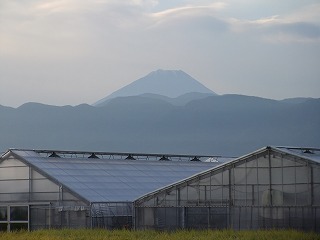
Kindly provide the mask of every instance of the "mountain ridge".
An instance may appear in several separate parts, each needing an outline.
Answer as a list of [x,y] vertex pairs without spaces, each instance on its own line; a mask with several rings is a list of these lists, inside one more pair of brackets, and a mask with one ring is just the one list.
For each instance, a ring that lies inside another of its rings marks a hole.
[[267,145],[282,145],[319,147],[320,137],[320,99],[313,99],[300,103],[286,103],[279,101],[250,96],[236,95],[220,95],[194,100],[182,106],[175,106],[162,100],[151,100],[140,96],[117,98],[102,107],[96,107],[84,104],[76,106],[53,107],[31,103],[21,108],[9,109],[0,106],[0,133],[0,150],[4,151],[8,148],[17,148],[75,150],[95,151],[164,153],[224,155],[238,156]]

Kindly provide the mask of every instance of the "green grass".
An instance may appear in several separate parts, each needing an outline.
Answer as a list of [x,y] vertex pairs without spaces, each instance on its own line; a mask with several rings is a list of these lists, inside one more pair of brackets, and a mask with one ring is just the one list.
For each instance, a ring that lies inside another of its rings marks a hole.
[[309,233],[292,230],[270,230],[248,231],[218,230],[205,230],[201,231],[191,230],[189,231],[185,230],[169,232],[149,231],[150,230],[142,231],[116,230],[112,231],[104,230],[90,230],[82,229],[80,230],[65,229],[61,230],[42,230],[30,232],[23,231],[10,233],[2,232],[0,234],[0,240],[56,240],[60,239],[67,240],[129,240],[133,239],[140,240],[207,240],[211,239],[214,240],[271,240],[320,240],[320,234],[309,232]]

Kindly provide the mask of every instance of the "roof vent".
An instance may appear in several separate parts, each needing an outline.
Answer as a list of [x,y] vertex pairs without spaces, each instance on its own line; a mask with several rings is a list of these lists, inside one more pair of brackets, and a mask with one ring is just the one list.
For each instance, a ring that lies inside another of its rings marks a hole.
[[200,159],[195,156],[191,161],[200,161]]
[[160,161],[170,161],[167,157],[163,155],[159,160]]
[[136,160],[130,153],[127,158],[126,156],[126,160]]
[[49,155],[49,157],[54,158],[60,158],[60,156],[54,152],[53,151],[51,155]]
[[306,149],[303,151],[303,153],[312,154],[314,153],[309,150],[311,149]]
[[88,158],[93,159],[99,159],[99,157],[94,154],[96,153],[92,153]]

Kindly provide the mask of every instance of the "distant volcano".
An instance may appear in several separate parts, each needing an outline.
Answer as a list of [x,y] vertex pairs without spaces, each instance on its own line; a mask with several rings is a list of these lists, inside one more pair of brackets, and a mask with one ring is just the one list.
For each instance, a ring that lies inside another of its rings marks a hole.
[[106,97],[93,104],[96,106],[104,105],[104,102],[110,99],[118,97],[136,96],[148,93],[160,95],[172,98],[175,98],[188,93],[204,93],[216,95],[213,91],[209,89],[186,73],[180,70],[156,70],[124,87],[118,90]]

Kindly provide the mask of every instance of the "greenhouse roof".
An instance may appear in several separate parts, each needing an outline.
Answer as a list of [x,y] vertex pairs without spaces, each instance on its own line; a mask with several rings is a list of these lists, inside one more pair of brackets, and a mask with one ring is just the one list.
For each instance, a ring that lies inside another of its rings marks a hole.
[[[26,150],[17,150],[13,149],[9,151],[22,161],[31,166],[45,176],[66,188],[83,199],[89,202],[111,202],[132,201],[141,196],[208,169],[221,163],[217,161],[213,162],[207,162],[195,161],[194,157],[183,155],[168,155],[164,156],[152,155],[149,157],[156,159],[158,156],[158,161],[152,160],[129,160],[124,158],[123,154],[106,154],[79,152],[69,152]],[[132,159],[139,159],[139,155],[130,155]],[[197,156],[196,160],[203,159],[209,157]],[[171,159],[179,159],[175,162]],[[147,155],[143,156],[148,159]],[[184,159],[192,159],[187,161]],[[102,158],[107,156],[109,158]]]
[[250,157],[269,150],[279,152],[280,154],[293,156],[303,160],[303,161],[310,162],[314,164],[320,164],[320,149],[316,148],[308,148],[302,147],[304,148],[294,147],[274,147],[268,146],[257,150],[253,152],[238,158],[229,159],[229,161],[225,161],[221,164],[217,164],[211,168],[192,176],[186,178],[178,181],[162,188],[149,193],[136,199],[135,202],[137,202],[148,197],[163,191],[171,188],[180,184],[184,184],[191,180],[198,179],[199,177],[211,172],[234,164],[245,160]]
[[280,151],[286,154],[290,154],[313,162],[318,163],[320,164],[320,149],[314,148],[306,148],[288,147],[270,147],[276,150]]

